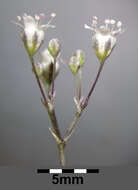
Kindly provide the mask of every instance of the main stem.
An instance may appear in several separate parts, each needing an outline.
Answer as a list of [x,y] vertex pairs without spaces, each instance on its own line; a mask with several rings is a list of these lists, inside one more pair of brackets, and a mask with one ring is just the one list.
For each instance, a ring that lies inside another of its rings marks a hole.
[[55,135],[58,137],[58,141],[57,142],[59,154],[60,162],[62,166],[65,166],[65,156],[64,154],[65,142],[62,138],[58,125],[57,118],[56,120],[56,115],[54,109],[51,111],[52,110],[48,110],[48,112],[52,125],[53,126]]
[[50,118],[54,131],[57,137],[62,141],[63,140],[61,136],[60,129],[59,131],[58,123],[56,117],[55,110],[54,109],[52,110],[48,109],[48,114]]
[[65,146],[65,142],[60,142],[62,143],[58,143],[58,147],[60,160],[61,166],[65,166],[65,157],[64,152]]

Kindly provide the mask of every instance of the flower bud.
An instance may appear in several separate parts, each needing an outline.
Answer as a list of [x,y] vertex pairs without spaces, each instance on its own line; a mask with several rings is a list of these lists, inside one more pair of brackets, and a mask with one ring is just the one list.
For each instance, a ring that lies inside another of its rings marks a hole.
[[76,75],[80,67],[80,64],[76,57],[77,56],[73,56],[70,58],[69,67],[70,69],[74,76],[75,75]]
[[36,66],[37,73],[40,79],[44,86],[48,86],[50,87],[52,82],[53,72],[53,68],[55,65],[54,74],[54,79],[55,79],[59,72],[59,64],[58,62],[54,63],[54,59],[53,58],[49,52],[48,49],[44,50],[39,56],[39,62]]
[[81,67],[82,65],[83,67],[83,64],[85,60],[85,53],[81,50],[80,49],[76,50],[76,53],[74,54],[79,62]]
[[48,46],[48,49],[51,55],[55,58],[57,57],[61,49],[61,47],[60,43],[58,39],[51,39]]
[[78,71],[83,65],[85,58],[84,52],[81,50],[76,50],[75,54],[71,57],[69,63],[69,67],[71,71],[73,74],[74,75],[76,75]]

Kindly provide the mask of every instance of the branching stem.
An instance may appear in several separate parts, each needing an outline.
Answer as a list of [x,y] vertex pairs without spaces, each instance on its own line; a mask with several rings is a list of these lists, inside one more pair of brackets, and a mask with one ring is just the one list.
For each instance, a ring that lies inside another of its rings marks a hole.
[[[60,159],[61,165],[64,166],[65,164],[64,150],[65,144],[61,136],[61,135],[58,125],[54,108],[51,110],[49,105],[44,91],[39,78],[37,74],[37,73],[34,61],[33,56],[31,56],[29,55],[30,60],[32,65],[32,69],[35,75],[37,82],[38,85],[43,98],[43,100],[42,101],[48,112],[48,114],[52,124],[52,126],[54,130],[55,135],[60,139],[60,143],[58,143],[58,147]],[[53,79],[52,82],[52,96],[54,92],[54,78],[51,78]],[[54,73],[54,68],[53,71]],[[52,76],[54,77],[54,75]],[[55,65],[54,66],[55,68]]]
[[[58,140],[59,139],[57,142],[58,146],[60,161],[61,165],[64,166],[65,166],[65,160],[64,151],[67,140],[70,138],[74,131],[76,125],[84,109],[87,107],[88,103],[89,100],[93,92],[95,87],[98,80],[103,67],[104,63],[100,65],[96,78],[86,98],[84,102],[81,106],[81,110],[80,112],[76,112],[75,116],[70,126],[65,135],[64,140],[62,137],[59,128],[58,123],[57,121],[55,111],[53,106],[51,110],[50,107],[48,103],[47,98],[44,91],[38,76],[37,73],[34,61],[33,56],[29,56],[32,66],[33,71],[35,75],[37,82],[38,85],[43,98],[43,103],[45,106],[48,112],[48,114],[50,118],[54,131],[55,137],[56,135]],[[52,81],[52,86],[51,95],[53,98],[54,92],[54,76],[56,60],[54,60],[53,70]],[[81,82],[79,85],[78,98],[81,98]],[[81,77],[81,72],[80,75]],[[81,81],[81,78],[80,79]]]
[[88,103],[89,100],[93,92],[97,82],[100,76],[100,74],[102,70],[104,63],[101,63],[99,67],[99,69],[94,82],[92,85],[92,86],[83,104],[81,107],[81,111],[80,113],[76,112],[75,116],[70,126],[65,135],[64,139],[65,143],[72,135],[75,129],[75,127],[84,109],[87,107]]

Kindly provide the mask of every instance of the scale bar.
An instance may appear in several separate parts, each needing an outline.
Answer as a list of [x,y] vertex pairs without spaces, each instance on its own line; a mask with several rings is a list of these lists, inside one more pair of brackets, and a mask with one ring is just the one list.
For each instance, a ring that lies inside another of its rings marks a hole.
[[80,174],[93,173],[97,174],[96,173],[98,174],[100,171],[99,169],[37,169],[37,173],[39,174],[44,173],[55,174],[55,173],[59,174],[66,173],[71,173],[78,174],[76,173]]

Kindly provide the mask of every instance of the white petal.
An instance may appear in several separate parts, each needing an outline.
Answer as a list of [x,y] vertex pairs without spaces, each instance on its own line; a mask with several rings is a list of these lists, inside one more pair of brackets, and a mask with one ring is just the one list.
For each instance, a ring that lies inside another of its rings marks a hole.
[[86,24],[84,24],[84,28],[87,29],[92,30],[94,29]]
[[115,24],[115,20],[111,19],[113,20],[110,20],[110,24],[114,25]]
[[39,48],[41,44],[44,39],[44,31],[42,30],[37,30],[36,34],[37,36],[37,44],[36,44],[38,48]]
[[41,53],[39,57],[40,60],[38,61],[43,62],[49,63],[54,62],[54,60],[50,53],[49,53],[48,49],[46,49],[42,52]]
[[23,30],[24,28],[25,27],[21,24],[14,21],[12,21],[10,22],[22,28]]
[[120,21],[117,22],[117,26],[119,29],[122,25],[122,22]]
[[21,17],[19,16],[17,16],[18,21],[21,21]]
[[35,19],[31,16],[25,16],[23,17],[24,23],[25,28],[26,27],[31,24],[32,25],[36,25]]
[[51,17],[55,18],[53,17],[56,17],[56,13],[52,13],[51,16]]

